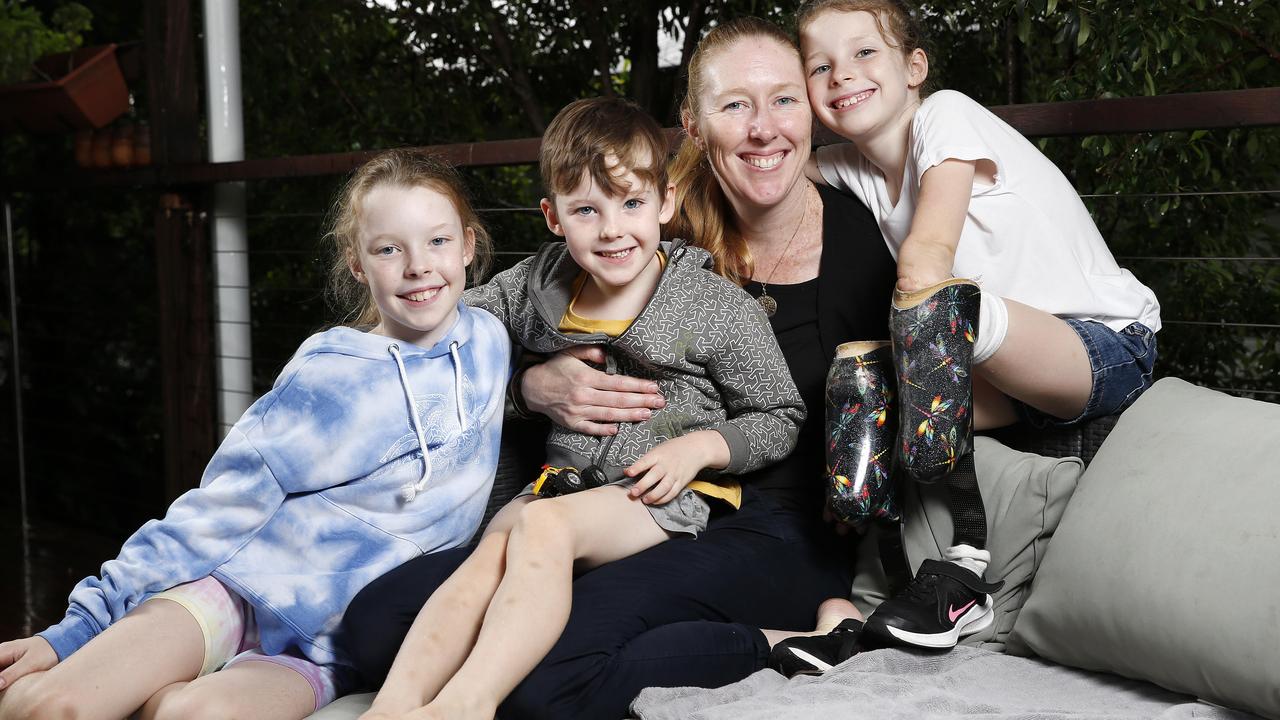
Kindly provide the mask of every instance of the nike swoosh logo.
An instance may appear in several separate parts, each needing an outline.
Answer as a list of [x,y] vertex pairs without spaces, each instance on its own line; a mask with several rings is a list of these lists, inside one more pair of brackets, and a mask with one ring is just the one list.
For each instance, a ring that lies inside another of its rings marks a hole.
[[969,602],[959,609],[955,609],[954,606],[949,607],[948,612],[948,618],[951,623],[955,623],[956,619],[976,603],[976,599]]

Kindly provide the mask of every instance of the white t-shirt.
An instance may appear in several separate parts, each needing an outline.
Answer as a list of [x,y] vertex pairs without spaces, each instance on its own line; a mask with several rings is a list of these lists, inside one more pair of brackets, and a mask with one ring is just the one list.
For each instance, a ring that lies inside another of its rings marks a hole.
[[913,118],[901,192],[897,205],[891,205],[883,174],[850,143],[820,147],[816,157],[822,175],[832,187],[853,193],[871,209],[895,258],[910,229],[925,171],[945,160],[990,160],[996,167],[994,186],[975,181],[954,261],[953,275],[977,280],[983,289],[1059,316],[1098,321],[1117,331],[1136,320],[1154,331],[1160,329],[1159,304],[1154,293],[1128,271],[1119,267],[1074,188],[1058,168],[1022,135],[978,103],[957,91],[939,91],[924,100]]

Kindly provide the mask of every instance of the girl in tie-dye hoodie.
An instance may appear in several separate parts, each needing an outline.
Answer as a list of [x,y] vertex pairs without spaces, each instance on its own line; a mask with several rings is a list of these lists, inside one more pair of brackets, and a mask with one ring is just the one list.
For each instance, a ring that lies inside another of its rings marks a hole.
[[176,499],[163,519],[150,521],[126,541],[117,557],[74,587],[65,619],[34,637],[0,644],[0,718],[44,716],[121,718],[142,707],[142,717],[304,717],[349,688],[351,672],[335,632],[346,605],[365,584],[415,556],[467,543],[482,520],[495,470],[510,352],[507,330],[491,315],[459,303],[468,272],[482,271],[489,258],[489,241],[452,170],[432,159],[409,151],[392,151],[375,158],[355,173],[338,202],[332,234],[338,251],[332,280],[340,298],[360,308],[351,327],[335,327],[306,340],[269,390],[238,421],[211,460],[199,487]]

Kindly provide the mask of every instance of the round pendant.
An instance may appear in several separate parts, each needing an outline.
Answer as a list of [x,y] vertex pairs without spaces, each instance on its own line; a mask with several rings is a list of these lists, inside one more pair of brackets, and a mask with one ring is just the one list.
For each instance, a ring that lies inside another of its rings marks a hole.
[[767,317],[772,317],[776,313],[777,307],[776,301],[771,297],[766,294],[762,294],[757,299],[758,304],[762,307]]

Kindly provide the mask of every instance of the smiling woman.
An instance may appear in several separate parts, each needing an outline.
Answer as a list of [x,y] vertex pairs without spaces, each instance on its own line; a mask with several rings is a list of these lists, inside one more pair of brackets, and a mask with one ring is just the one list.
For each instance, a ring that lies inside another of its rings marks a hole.
[[[714,254],[720,273],[737,282],[751,277],[754,267],[776,268],[765,281],[791,283],[814,278],[821,251],[821,212],[810,212],[815,188],[803,177],[811,146],[812,119],[797,51],[788,36],[775,26],[760,20],[744,19],[719,27],[704,39],[689,64],[689,90],[681,106],[681,117],[687,136],[672,167],[680,213],[672,232],[689,237]],[[790,242],[796,254],[784,251]]]

